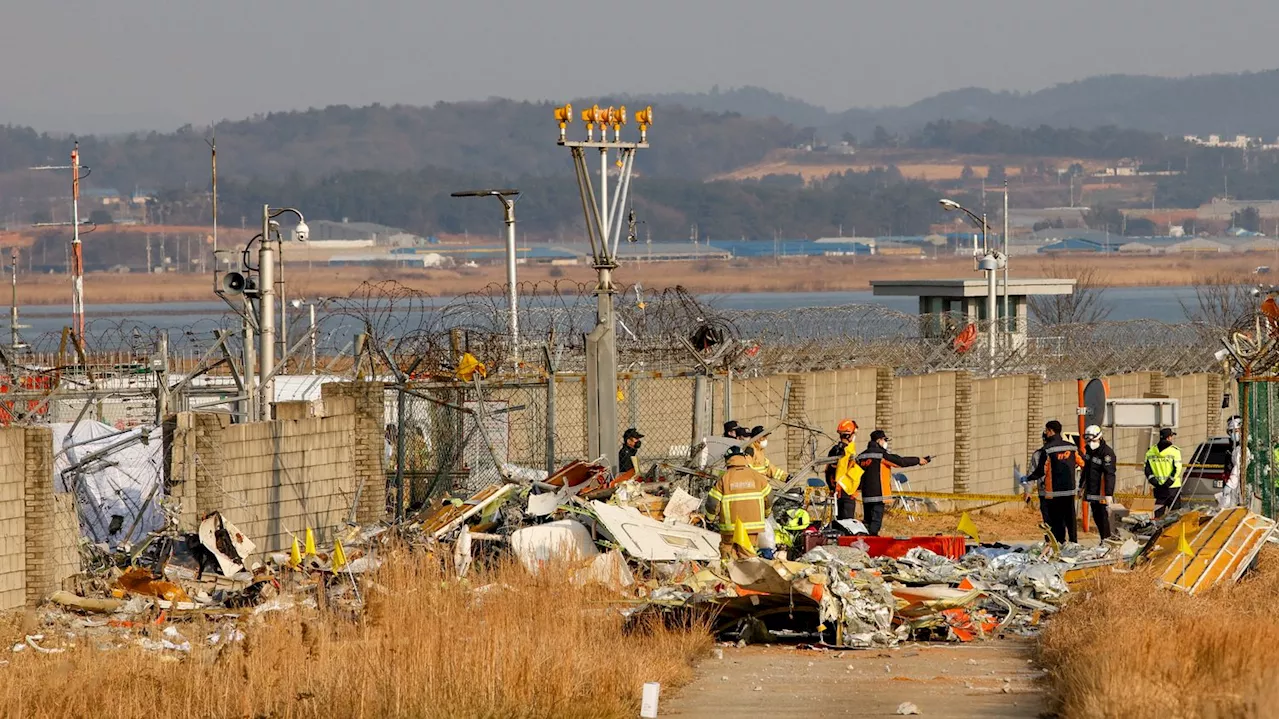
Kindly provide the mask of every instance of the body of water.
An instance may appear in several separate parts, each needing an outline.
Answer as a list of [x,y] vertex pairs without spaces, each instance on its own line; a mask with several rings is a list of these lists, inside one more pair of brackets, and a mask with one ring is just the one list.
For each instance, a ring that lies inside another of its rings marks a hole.
[[[783,310],[807,307],[827,307],[854,304],[875,304],[906,313],[916,313],[917,299],[908,297],[874,297],[871,291],[839,292],[741,293],[705,296],[705,300],[714,306],[726,310]],[[145,326],[153,326],[174,332],[192,328],[212,330],[228,308],[223,302],[206,302],[90,305],[87,320],[135,322]],[[1182,287],[1141,287],[1108,289],[1103,291],[1103,300],[1110,313],[1106,319],[1114,321],[1145,319],[1174,323],[1186,320],[1182,304],[1195,305],[1195,288]],[[24,336],[31,337],[59,331],[70,322],[70,305],[21,308],[20,323],[30,326],[22,331]],[[438,298],[429,304],[449,304],[450,298]]]

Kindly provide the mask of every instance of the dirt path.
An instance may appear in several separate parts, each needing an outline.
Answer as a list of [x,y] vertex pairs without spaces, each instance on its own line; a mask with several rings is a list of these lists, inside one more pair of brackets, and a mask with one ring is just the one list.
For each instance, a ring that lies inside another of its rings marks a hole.
[[964,645],[910,645],[889,650],[815,651],[782,646],[723,648],[723,658],[710,658],[699,664],[696,680],[673,695],[662,697],[659,714],[692,718],[779,716],[828,717],[861,716],[894,716],[901,702],[915,703],[922,717],[967,718],[977,716],[1017,719],[1037,717],[1046,707],[1037,680],[1041,672],[1030,663],[1031,643],[1025,640],[998,640]]

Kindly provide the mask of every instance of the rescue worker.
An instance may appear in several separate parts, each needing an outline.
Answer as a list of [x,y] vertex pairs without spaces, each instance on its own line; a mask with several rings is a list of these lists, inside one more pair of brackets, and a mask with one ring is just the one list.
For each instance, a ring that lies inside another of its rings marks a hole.
[[1042,513],[1055,539],[1060,543],[1078,541],[1075,511],[1075,500],[1078,489],[1078,470],[1085,464],[1076,446],[1062,438],[1062,425],[1056,420],[1049,420],[1042,435],[1043,445],[1031,457],[1029,461],[1031,471],[1026,480],[1039,483]]
[[1219,509],[1226,509],[1239,504],[1240,471],[1242,464],[1241,432],[1242,420],[1239,415],[1234,415],[1227,420],[1227,432],[1229,441],[1227,459],[1224,474],[1226,478],[1222,492],[1215,494]]
[[861,470],[859,482],[864,510],[863,522],[871,536],[877,536],[882,525],[885,505],[892,497],[892,473],[894,469],[929,465],[931,457],[900,456],[892,453],[890,441],[885,431],[877,429],[872,432],[866,449],[855,456],[853,461]]
[[619,450],[618,475],[637,469],[635,462],[635,457],[642,445],[641,440],[643,436],[635,427],[626,429],[623,436],[623,444]]
[[768,442],[768,434],[763,426],[756,426],[750,430],[749,436],[751,441],[746,451],[750,459],[749,466],[754,470],[764,475],[774,482],[784,484],[787,479],[787,473],[783,470],[773,466],[767,457],[765,452]]
[[1102,436],[1101,427],[1091,424],[1085,431],[1084,436],[1086,443],[1082,484],[1085,498],[1089,502],[1091,515],[1098,529],[1100,540],[1104,541],[1112,537],[1109,507],[1112,503],[1116,484],[1116,454]]
[[741,433],[742,429],[736,420],[728,420],[723,425],[723,437],[736,440],[741,438]]
[[1152,485],[1157,506],[1154,515],[1156,519],[1162,518],[1167,511],[1180,509],[1182,505],[1181,498],[1183,463],[1180,450],[1173,442],[1176,432],[1170,427],[1160,429],[1158,442],[1148,449],[1145,457],[1144,470],[1148,483]]
[[768,479],[750,468],[746,457],[740,448],[732,447],[724,454],[726,470],[707,495],[705,516],[714,519],[721,536],[720,548],[722,557],[747,557],[755,555],[753,551],[734,544],[735,522],[741,522],[753,548],[757,545],[760,532],[764,530],[766,518],[772,505],[771,488]]
[[778,548],[788,550],[788,556],[799,556],[804,551],[796,551],[797,543],[801,541],[801,534],[813,523],[810,514],[803,508],[797,508],[786,511],[782,525],[776,531],[776,543]]
[[837,519],[854,519],[855,503],[852,492],[841,492],[837,480],[838,460],[846,455],[846,450],[850,447],[856,447],[856,433],[858,426],[853,419],[844,419],[837,425],[838,440],[830,449],[827,456],[837,458],[837,462],[833,462],[825,467],[824,473],[828,489],[836,499]]

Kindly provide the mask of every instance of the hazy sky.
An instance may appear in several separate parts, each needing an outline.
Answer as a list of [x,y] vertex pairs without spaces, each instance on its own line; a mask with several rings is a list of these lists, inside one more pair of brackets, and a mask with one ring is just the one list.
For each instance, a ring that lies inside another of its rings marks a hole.
[[688,0],[460,0],[455,2],[294,0],[0,0],[0,122],[80,132],[173,127],[271,111],[333,104],[428,103],[495,96],[558,100],[612,92],[696,91],[755,84],[832,108],[905,104],[945,90],[969,86],[1025,91],[1108,72],[1179,76],[1277,67],[1277,0],[1079,0],[1065,1],[958,0],[738,0],[731,2]]

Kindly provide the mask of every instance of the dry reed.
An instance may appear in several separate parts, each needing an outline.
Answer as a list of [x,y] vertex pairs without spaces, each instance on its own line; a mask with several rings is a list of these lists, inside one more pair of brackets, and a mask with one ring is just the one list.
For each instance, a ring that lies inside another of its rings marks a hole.
[[105,651],[94,647],[101,639],[82,639],[64,654],[38,655],[34,650],[15,654],[0,672],[0,713],[6,716],[119,718],[198,717],[616,717],[636,715],[643,682],[661,682],[665,691],[691,679],[693,660],[708,650],[711,640],[705,626],[673,629],[651,624],[628,630],[608,595],[547,576],[531,577],[518,566],[504,565],[460,583],[449,578],[433,563],[404,553],[393,555],[377,577],[364,614],[356,621],[322,613],[272,612],[261,623],[245,625],[246,640],[214,648],[205,645],[206,626],[176,624],[193,645],[192,652],[178,660],[136,647]]
[[1280,670],[1276,647],[1280,639],[1277,585],[1277,552],[1266,546],[1257,568],[1239,582],[1193,597],[1158,588],[1150,571],[1103,575],[1077,591],[1071,603],[1051,621],[1039,640],[1038,652],[1061,716],[1075,718],[1114,717],[1175,719],[1181,717],[1275,717],[1280,710]]

